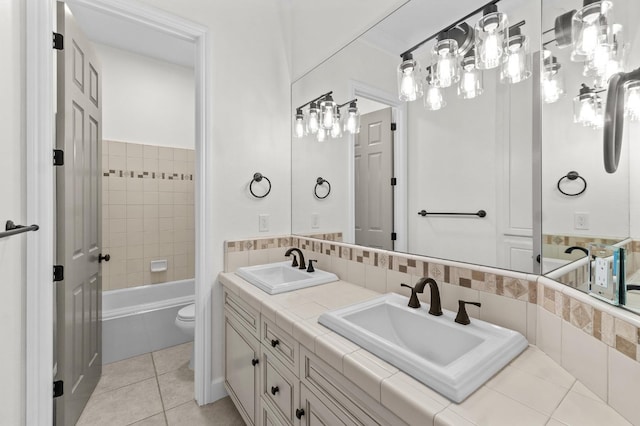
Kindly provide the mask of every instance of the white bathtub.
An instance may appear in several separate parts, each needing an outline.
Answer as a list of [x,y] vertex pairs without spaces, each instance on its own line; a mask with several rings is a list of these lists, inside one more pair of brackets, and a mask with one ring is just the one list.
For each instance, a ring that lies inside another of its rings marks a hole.
[[178,310],[183,307],[194,302],[195,287],[193,279],[124,289],[107,291],[103,292],[102,317],[102,346],[103,350],[102,359],[105,364],[179,344],[192,340],[179,330],[174,323]]

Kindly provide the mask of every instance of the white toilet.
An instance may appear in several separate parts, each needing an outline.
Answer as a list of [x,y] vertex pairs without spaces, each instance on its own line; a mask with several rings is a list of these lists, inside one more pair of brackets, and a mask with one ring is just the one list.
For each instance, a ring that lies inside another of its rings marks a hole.
[[[179,310],[175,320],[175,323],[178,328],[193,339],[195,332],[195,304],[191,304],[184,307]],[[194,360],[193,349],[192,349],[190,361],[189,366],[190,369],[193,369],[193,364]]]

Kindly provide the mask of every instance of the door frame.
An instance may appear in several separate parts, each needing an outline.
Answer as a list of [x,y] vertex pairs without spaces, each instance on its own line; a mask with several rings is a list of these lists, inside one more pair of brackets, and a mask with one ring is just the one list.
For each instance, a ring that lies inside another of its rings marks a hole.
[[[393,215],[394,227],[393,231],[398,235],[394,245],[394,251],[406,252],[408,247],[407,204],[408,179],[407,164],[407,103],[399,100],[396,95],[356,80],[349,80],[349,98],[363,97],[390,106],[392,110],[392,121],[396,123],[396,130],[393,134],[393,157],[394,177],[398,178],[393,193]],[[345,240],[355,244],[355,178],[354,149],[355,135],[349,135],[349,140],[347,160],[347,200],[347,232],[345,236]]]
[[[54,70],[55,52],[52,48],[52,37],[55,0],[25,0],[26,26],[26,79],[26,151],[25,160],[27,185],[26,208],[27,223],[38,223],[40,231],[27,234],[25,318],[25,418],[26,424],[52,424],[53,338],[53,308],[52,265],[54,260],[55,212],[54,192],[55,172],[52,163],[52,151],[55,145],[54,95],[55,91]],[[214,256],[212,223],[205,218],[213,217],[213,197],[210,188],[213,183],[209,171],[213,170],[213,139],[211,111],[211,62],[210,53],[211,37],[207,27],[158,9],[129,0],[67,0],[71,4],[75,3],[146,26],[195,43],[195,150],[196,168],[195,191],[195,225],[196,239],[195,262],[195,284],[196,320],[194,347],[195,398],[200,406],[226,395],[222,384],[211,382],[211,282],[214,272],[209,259]]]

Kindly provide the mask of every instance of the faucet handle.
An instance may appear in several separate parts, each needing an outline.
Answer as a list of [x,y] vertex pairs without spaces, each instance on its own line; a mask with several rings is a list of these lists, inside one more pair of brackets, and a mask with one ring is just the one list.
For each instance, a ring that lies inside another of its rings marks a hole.
[[401,286],[404,287],[411,289],[411,294],[408,306],[412,308],[420,308],[421,305],[419,300],[417,296],[417,293],[423,293],[424,287],[423,285],[422,287],[417,289],[412,286],[408,285],[404,283],[401,283]]
[[315,270],[313,266],[313,262],[317,262],[317,260],[315,259],[309,259],[308,261],[308,265],[307,272],[311,273],[314,272],[315,272]]
[[292,267],[297,267],[299,266],[296,254],[295,253],[291,253],[292,257],[293,255],[293,260],[291,266]]
[[472,302],[460,300],[458,301],[459,307],[455,322],[463,325],[467,325],[471,322],[468,315],[466,311],[466,305],[469,304],[481,307],[481,303],[477,302]]

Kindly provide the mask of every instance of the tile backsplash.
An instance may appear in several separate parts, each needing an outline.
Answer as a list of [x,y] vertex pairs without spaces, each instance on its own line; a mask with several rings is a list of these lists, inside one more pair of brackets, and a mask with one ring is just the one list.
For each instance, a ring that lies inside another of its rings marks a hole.
[[[103,290],[109,290],[193,278],[195,269],[194,166],[194,151],[189,149],[171,148],[114,141],[103,141],[102,168],[102,252],[110,254],[111,260],[103,265]],[[163,272],[150,272],[151,260],[167,260],[168,268]]]
[[[426,257],[366,248],[333,241],[324,241],[306,237],[287,236],[275,238],[230,241],[225,243],[225,272],[231,272],[241,266],[285,260],[283,251],[289,247],[299,247],[307,258],[317,258],[319,268],[336,273],[340,279],[381,292],[390,291],[410,295],[399,283],[412,284],[424,275],[434,278],[439,284],[443,308],[456,312],[458,299],[481,302],[483,307],[468,307],[469,316],[488,321],[520,332],[583,383],[591,390],[634,424],[640,424],[640,412],[627,395],[640,395],[640,317],[609,305],[565,285],[546,277]],[[428,303],[429,295],[427,291],[419,297]],[[624,383],[624,387],[615,386],[616,383]]]

